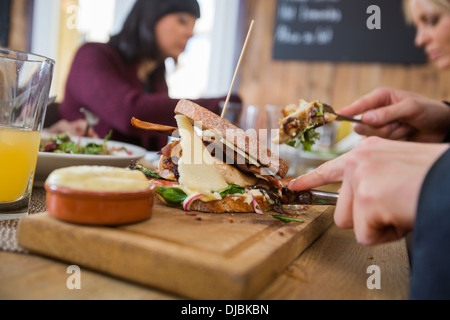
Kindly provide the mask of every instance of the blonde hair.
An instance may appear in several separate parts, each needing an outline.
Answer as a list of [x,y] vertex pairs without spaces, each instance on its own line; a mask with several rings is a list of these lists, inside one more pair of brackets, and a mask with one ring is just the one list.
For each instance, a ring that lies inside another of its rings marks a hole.
[[[425,0],[441,13],[449,13],[450,15],[450,0]],[[403,8],[406,19],[408,23],[412,23],[413,19],[411,14],[409,4],[410,0],[403,0]]]

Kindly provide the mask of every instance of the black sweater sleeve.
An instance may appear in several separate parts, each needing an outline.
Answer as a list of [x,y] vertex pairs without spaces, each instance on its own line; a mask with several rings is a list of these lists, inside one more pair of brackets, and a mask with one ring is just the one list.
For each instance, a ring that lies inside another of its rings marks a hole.
[[[444,142],[449,143],[450,141],[450,127],[449,130],[447,134],[445,140],[444,138]],[[450,102],[444,101],[445,104],[450,107]]]
[[414,239],[412,263],[412,272],[410,298],[414,300],[436,299],[450,299],[450,184],[450,148],[435,164],[428,174],[421,191],[414,235]]

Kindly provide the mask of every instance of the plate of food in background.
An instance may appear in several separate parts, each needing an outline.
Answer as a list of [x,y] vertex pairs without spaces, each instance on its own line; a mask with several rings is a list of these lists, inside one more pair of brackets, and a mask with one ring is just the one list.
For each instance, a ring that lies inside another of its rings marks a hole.
[[54,170],[67,167],[88,165],[93,166],[128,167],[134,161],[140,160],[146,156],[147,151],[140,147],[122,142],[110,141],[108,137],[104,139],[89,138],[72,136],[65,134],[59,134],[59,135],[43,133],[41,140],[36,169],[34,186],[43,186],[47,178]]

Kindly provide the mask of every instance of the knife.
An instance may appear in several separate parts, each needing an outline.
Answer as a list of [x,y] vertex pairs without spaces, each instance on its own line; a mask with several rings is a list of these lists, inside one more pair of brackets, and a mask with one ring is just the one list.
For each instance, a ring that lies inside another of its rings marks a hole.
[[339,198],[339,194],[337,193],[328,192],[315,190],[307,190],[309,191],[291,192],[289,194],[289,205],[325,205],[332,206],[336,205]]

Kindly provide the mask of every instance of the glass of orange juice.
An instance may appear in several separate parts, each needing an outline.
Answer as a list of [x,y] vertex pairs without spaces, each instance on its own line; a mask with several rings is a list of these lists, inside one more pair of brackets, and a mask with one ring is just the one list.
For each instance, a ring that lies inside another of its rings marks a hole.
[[54,61],[42,56],[0,48],[0,220],[8,220],[19,219],[28,214],[34,176],[40,143],[40,139],[47,107],[53,73]]

